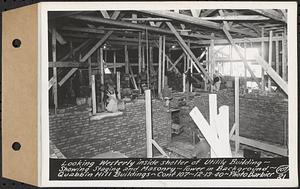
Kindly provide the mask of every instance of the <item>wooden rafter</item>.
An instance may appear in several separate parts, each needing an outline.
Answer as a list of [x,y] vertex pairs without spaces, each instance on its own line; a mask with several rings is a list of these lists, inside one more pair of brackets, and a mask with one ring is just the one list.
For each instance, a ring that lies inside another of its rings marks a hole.
[[215,9],[207,9],[206,11],[202,11],[201,16],[201,17],[205,17],[210,15],[215,11],[217,10]]

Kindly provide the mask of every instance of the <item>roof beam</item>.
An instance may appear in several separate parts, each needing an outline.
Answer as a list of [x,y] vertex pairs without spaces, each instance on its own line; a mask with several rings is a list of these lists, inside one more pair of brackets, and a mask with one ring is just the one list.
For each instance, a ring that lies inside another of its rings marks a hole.
[[[142,30],[146,30],[160,33],[169,34],[173,34],[173,32],[172,31],[156,27],[139,24],[129,23],[130,22],[125,22],[114,20],[101,18],[97,17],[82,15],[77,15],[70,17],[70,18],[84,21],[96,23],[106,24],[118,26],[126,28],[133,28]],[[187,37],[200,38],[210,39],[211,37],[207,35],[196,34],[192,34],[186,35],[181,34],[181,36]]]
[[206,17],[199,17],[199,19],[204,20],[222,21],[224,20],[229,21],[237,21],[235,20],[243,21],[256,20],[254,21],[263,20],[270,20],[270,18],[258,15],[230,15],[226,16],[222,16]]
[[120,20],[129,21],[170,21],[170,19],[162,18],[153,18],[147,17],[149,18],[123,18]]
[[[222,29],[222,25],[218,23],[212,22],[213,21],[202,20],[198,18],[186,15],[168,11],[152,10],[151,11],[147,10],[144,10],[140,12],[142,12],[153,15],[167,18],[183,22],[191,24],[196,24],[194,25],[202,26],[206,27],[220,30]],[[230,31],[247,35],[254,37],[258,36],[255,33],[251,32],[243,31],[239,29],[235,28],[231,28]]]
[[192,16],[195,17],[199,17],[201,12],[201,9],[191,9]]
[[265,16],[278,21],[285,22],[285,23],[288,21],[286,20],[281,16],[283,15],[278,14],[280,13],[272,9],[249,9],[255,12],[259,13]]

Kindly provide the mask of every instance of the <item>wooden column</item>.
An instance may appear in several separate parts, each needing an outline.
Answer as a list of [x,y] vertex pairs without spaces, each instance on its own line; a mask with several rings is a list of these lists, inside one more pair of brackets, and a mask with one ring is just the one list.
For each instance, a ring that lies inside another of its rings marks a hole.
[[146,140],[147,154],[147,158],[151,158],[153,157],[152,148],[152,117],[151,98],[151,90],[147,89],[146,91],[145,89],[145,98],[146,116]]
[[[104,86],[104,68],[103,53],[103,49],[101,48],[97,51],[99,51],[100,59],[100,82],[101,86],[105,87]],[[101,94],[101,109],[104,110],[105,110],[104,99],[104,91],[102,91]]]
[[[262,28],[262,32],[261,35],[262,39],[261,44],[261,55],[264,60],[265,56],[265,52],[264,39],[264,28]],[[263,68],[262,66],[261,71],[261,81],[262,89],[264,92],[266,84],[265,81],[265,77],[264,79],[265,72]]]
[[[242,43],[244,44],[244,57],[247,61],[247,51],[246,42]],[[245,77],[245,81],[247,84],[247,70],[245,65],[244,64],[244,69],[245,75],[244,73]],[[246,86],[246,85],[245,84],[245,86]]]
[[116,51],[114,51],[113,54],[113,73],[116,74]]
[[153,47],[150,46],[149,49],[149,73],[151,76],[153,69],[152,70],[153,67]]
[[[211,38],[209,50],[209,67],[210,69],[209,73],[211,74],[209,74],[213,81],[213,77],[215,70],[215,66],[214,51],[214,33],[212,33],[211,36]],[[211,84],[211,87],[210,88],[212,92],[212,82]]]
[[239,148],[239,142],[240,144],[239,139],[239,78],[237,77],[235,77],[235,128],[236,126],[235,131],[235,137],[236,135],[235,142],[235,152],[237,155]]
[[158,65],[159,63],[158,68],[158,97],[161,98],[162,98],[162,76],[161,78],[162,74],[162,48],[163,44],[162,43],[162,36],[159,36],[159,45],[158,60]]
[[129,65],[128,50],[128,46],[126,45],[124,46],[124,50],[125,64],[125,73],[126,75],[129,74]]
[[142,68],[142,49],[141,36],[141,32],[139,32],[138,41],[138,72],[140,75]]
[[[273,33],[272,29],[269,33],[269,57],[268,61],[270,66],[272,67],[272,42],[273,44],[272,37]],[[268,77],[268,90],[271,91],[271,79],[272,78]]]
[[142,70],[146,71],[145,70],[145,49],[143,45],[142,48],[142,55],[141,53],[142,59]]
[[165,49],[166,45],[165,42],[166,44],[165,36],[163,36],[163,42],[162,57],[162,89],[164,89],[165,85],[165,59],[166,53],[165,55],[166,47]]
[[[54,81],[52,89],[53,96],[55,108],[55,115],[57,112],[58,105],[57,88],[57,68],[55,67],[53,67],[53,75]],[[52,31],[52,61],[55,62],[56,62],[56,32],[54,28]]]
[[230,45],[229,48],[230,62],[230,76],[233,76],[233,70],[232,57],[232,45]]
[[182,74],[183,80],[183,92],[186,92],[186,74],[184,73]]
[[282,42],[282,77],[284,81],[287,81],[287,54],[288,56],[287,49],[287,43],[286,32],[286,28],[284,28],[284,30]]
[[89,84],[90,88],[91,86],[91,80],[92,70],[92,66],[91,57],[89,57],[88,60],[88,70]]
[[[279,75],[279,65],[280,67],[279,60],[279,42],[277,39],[275,42],[275,65],[276,71]],[[276,34],[276,38],[277,37],[280,35]]]
[[96,104],[96,96],[95,81],[95,75],[92,75],[91,79],[92,91],[92,111],[93,115],[96,114],[97,109]]
[[117,89],[118,95],[118,99],[121,99],[121,93],[120,80],[120,73],[118,70],[117,75]]

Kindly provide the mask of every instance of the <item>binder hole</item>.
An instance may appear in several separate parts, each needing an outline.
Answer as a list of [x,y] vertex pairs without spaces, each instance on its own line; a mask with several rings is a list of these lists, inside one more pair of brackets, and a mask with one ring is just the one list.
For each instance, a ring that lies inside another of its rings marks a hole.
[[18,151],[20,150],[21,146],[22,145],[18,142],[14,142],[12,145],[13,150]]
[[18,48],[21,46],[21,40],[17,39],[14,39],[12,43],[13,47]]

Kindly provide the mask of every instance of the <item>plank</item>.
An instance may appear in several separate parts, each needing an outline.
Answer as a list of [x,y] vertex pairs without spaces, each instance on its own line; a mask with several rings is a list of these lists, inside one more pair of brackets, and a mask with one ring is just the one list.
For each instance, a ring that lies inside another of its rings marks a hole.
[[[263,59],[265,56],[265,48],[263,39],[264,37],[264,28],[262,28],[261,34],[262,38],[261,45],[261,55]],[[263,68],[262,67],[261,73],[262,87],[262,91],[265,91],[265,85],[266,87],[265,78],[264,75],[265,77],[265,72]]]
[[142,70],[142,43],[141,41],[142,37],[142,33],[140,32],[139,31],[138,42],[138,73],[140,74]]
[[110,37],[113,32],[114,31],[109,31],[93,46],[80,60],[80,62],[85,62],[99,47]]
[[151,139],[152,144],[153,144],[158,151],[166,158],[170,158],[169,157],[166,153],[159,145],[155,140]]
[[270,18],[264,16],[258,15],[230,15],[224,16],[220,15],[222,16],[206,17],[199,17],[199,19],[204,20],[222,21],[253,21],[258,21],[258,20],[262,21],[266,20],[270,20]]
[[229,106],[224,106],[224,105],[219,108],[219,113],[216,118],[216,127],[217,129],[220,142],[223,144],[224,151],[228,152],[227,153],[227,156],[232,157],[231,149],[230,144],[229,127]]
[[158,60],[159,65],[158,68],[158,94],[159,98],[162,98],[162,48],[163,44],[161,43],[163,43],[162,36],[159,36],[159,45]]
[[287,42],[286,33],[286,29],[285,27],[282,39],[282,77],[284,81],[285,81],[289,80],[287,78],[287,53],[288,55],[287,50]]
[[[284,156],[288,156],[288,149],[286,147],[282,147],[277,145],[269,144],[264,142],[251,139],[244,137],[240,136],[238,137],[239,139],[240,143],[250,146],[260,149],[277,154]],[[237,136],[234,135],[232,139],[232,140],[236,140],[237,138]]]
[[118,70],[117,75],[117,90],[118,94],[117,94],[119,101],[121,98],[121,93],[120,80],[120,73]]
[[166,53],[165,55],[166,47],[166,38],[167,37],[163,36],[163,42],[162,57],[162,89],[164,89],[165,85],[165,57]]
[[152,112],[151,103],[151,90],[147,89],[146,91],[145,89],[145,99],[146,117],[146,140],[147,158],[151,158],[153,157],[152,146],[152,115],[151,110]]
[[227,152],[222,146],[222,145],[217,136],[217,134],[208,123],[203,116],[197,107],[194,107],[190,113],[189,113],[195,123],[213,150],[216,155],[216,157],[230,157]]
[[263,60],[261,56],[257,55],[256,58],[258,63],[262,64],[261,65],[267,73],[278,85],[288,96],[288,85],[279,75],[265,60]]
[[95,75],[92,75],[91,79],[92,93],[92,111],[93,115],[95,115],[97,110],[96,105],[97,104],[96,101],[96,96],[95,81]]
[[235,93],[234,100],[235,98],[234,107],[235,107],[234,110],[235,124],[234,122],[235,130],[235,135],[239,137],[235,140],[235,153],[237,154],[239,150],[240,146],[239,135],[240,137],[239,130],[239,115],[240,117],[239,110],[239,77],[235,77]]
[[272,9],[251,9],[249,10],[254,11],[261,14],[274,20],[275,20],[279,21],[284,22],[286,23],[287,21],[276,11]]
[[170,71],[176,67],[176,66],[184,56],[184,53],[182,53],[173,64],[171,61],[171,67],[169,68],[169,72]]
[[[190,49],[185,42],[178,33],[174,27],[170,22],[166,22],[166,23],[170,29],[172,31],[183,48],[183,49],[189,57],[193,60],[192,63],[192,64],[196,64],[193,62],[196,62],[198,64],[199,68],[195,65],[195,67],[200,74],[202,72],[207,79],[212,83],[212,80],[203,67],[202,67],[197,59],[193,53]],[[200,71],[199,69],[200,67]]]
[[[57,68],[53,68],[53,76],[54,80],[52,90],[54,100],[55,110],[55,114],[57,113],[58,103],[57,86]],[[57,39],[56,34],[57,34],[55,29],[53,27],[52,32],[52,61],[54,62],[56,61],[57,51],[56,53],[57,47],[56,41]]]
[[[276,71],[279,75],[279,66],[280,68],[279,61],[279,41],[275,41],[275,61]],[[278,34],[277,35],[278,37]]]
[[[218,134],[219,132],[217,126],[217,95],[215,94],[209,94],[209,114],[210,126],[214,131],[215,132],[217,133],[217,137],[219,137]],[[211,148],[211,158],[215,158],[217,157],[213,150]]]

